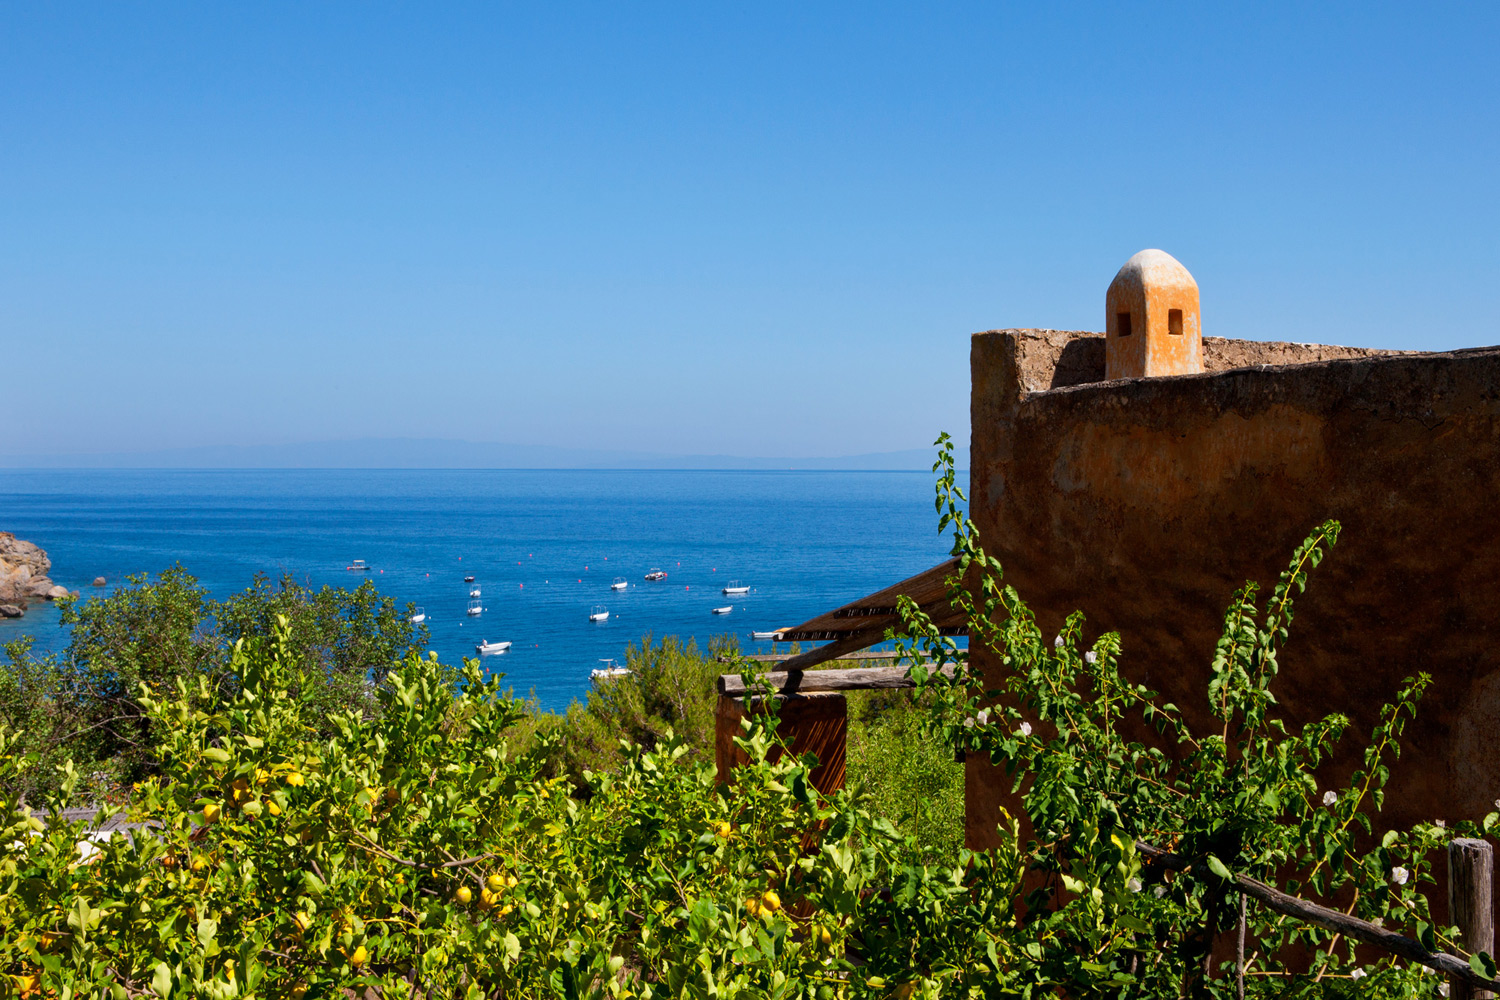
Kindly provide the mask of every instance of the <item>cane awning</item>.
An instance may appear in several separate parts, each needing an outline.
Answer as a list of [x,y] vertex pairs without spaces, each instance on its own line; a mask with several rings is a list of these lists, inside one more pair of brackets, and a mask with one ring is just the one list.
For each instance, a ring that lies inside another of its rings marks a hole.
[[952,559],[903,581],[814,618],[796,627],[780,630],[776,638],[778,642],[825,642],[829,644],[802,653],[781,665],[782,669],[800,669],[836,658],[883,641],[887,628],[900,628],[896,604],[899,596],[908,596],[932,619],[945,636],[961,636],[967,633],[966,619],[949,602],[947,578],[957,572],[958,560]]

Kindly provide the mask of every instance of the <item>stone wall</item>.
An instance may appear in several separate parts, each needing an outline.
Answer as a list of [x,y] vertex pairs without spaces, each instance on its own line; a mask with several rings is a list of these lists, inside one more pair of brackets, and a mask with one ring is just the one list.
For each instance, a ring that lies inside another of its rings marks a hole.
[[[1279,697],[1293,724],[1341,711],[1355,720],[1343,752],[1326,769],[1330,781],[1348,776],[1379,709],[1405,677],[1426,670],[1435,680],[1396,762],[1383,818],[1393,826],[1431,818],[1480,818],[1500,795],[1500,552],[1494,507],[1500,490],[1500,348],[1433,354],[1398,354],[1339,347],[1204,339],[1206,374],[1104,382],[1101,334],[1007,329],[973,336],[971,510],[987,547],[1048,630],[1077,608],[1088,616],[1088,638],[1113,629],[1124,637],[1123,671],[1182,707],[1196,728],[1207,727],[1206,682],[1215,641],[1232,591],[1249,579],[1273,586],[1296,544],[1329,516],[1343,522],[1343,535],[1298,602],[1290,641],[1281,657]],[[970,845],[992,845],[995,816],[1009,783],[973,759],[966,778]]]

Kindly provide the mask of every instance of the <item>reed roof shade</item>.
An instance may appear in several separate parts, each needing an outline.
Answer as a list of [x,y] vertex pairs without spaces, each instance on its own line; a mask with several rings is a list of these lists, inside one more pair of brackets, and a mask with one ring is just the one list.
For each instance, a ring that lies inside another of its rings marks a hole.
[[958,559],[952,559],[903,581],[814,618],[798,626],[780,631],[777,641],[829,641],[852,640],[858,636],[869,635],[868,646],[883,640],[885,629],[901,625],[896,607],[898,596],[908,596],[929,616],[945,635],[965,635],[967,626],[963,615],[952,607],[948,597],[947,578],[957,571]]

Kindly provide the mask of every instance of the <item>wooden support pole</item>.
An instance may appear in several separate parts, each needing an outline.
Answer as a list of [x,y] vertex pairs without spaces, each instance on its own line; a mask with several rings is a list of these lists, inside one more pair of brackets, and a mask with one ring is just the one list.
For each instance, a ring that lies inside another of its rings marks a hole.
[[[1448,844],[1448,864],[1449,920],[1459,928],[1461,947],[1470,954],[1483,952],[1494,956],[1494,933],[1492,899],[1493,875],[1493,852],[1490,844],[1484,840],[1457,838]],[[1450,977],[1450,1000],[1486,1000],[1495,996],[1493,992],[1477,988],[1457,977]]]
[[[847,702],[841,693],[821,692],[804,695],[791,695],[779,698],[779,723],[776,734],[787,743],[792,753],[798,756],[810,752],[816,755],[819,762],[809,776],[812,785],[822,793],[830,794],[844,787],[847,719]],[[720,783],[732,780],[733,769],[745,762],[745,754],[732,742],[740,733],[740,722],[744,715],[744,706],[739,699],[720,697],[716,713],[716,763]],[[776,759],[781,751],[775,749],[769,759]]]

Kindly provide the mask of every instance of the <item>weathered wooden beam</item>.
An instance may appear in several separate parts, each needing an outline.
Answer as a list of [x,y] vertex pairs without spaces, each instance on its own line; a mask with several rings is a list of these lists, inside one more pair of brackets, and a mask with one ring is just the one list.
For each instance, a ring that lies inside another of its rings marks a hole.
[[[880,651],[863,650],[843,654],[837,659],[845,661],[872,660],[893,660],[903,654],[893,651]],[[755,662],[766,663],[783,663],[802,654],[780,653],[770,654],[742,654],[739,659]],[[729,662],[730,656],[721,656],[719,662]]]
[[[1461,982],[1473,990],[1500,990],[1500,983],[1477,975],[1466,961],[1450,954],[1430,952],[1416,941],[1345,913],[1285,893],[1246,875],[1236,873],[1230,881],[1241,891],[1275,912],[1311,923],[1347,937],[1379,948],[1447,975],[1451,982]],[[1189,865],[1187,859],[1137,840],[1136,847],[1141,853],[1166,867],[1181,870]]]
[[[1493,853],[1491,845],[1482,839],[1456,838],[1448,844],[1448,886],[1450,923],[1459,928],[1463,949],[1471,954],[1482,952],[1494,955],[1494,933],[1492,899],[1493,877]],[[1450,1000],[1489,1000],[1495,994],[1487,990],[1476,989],[1466,982],[1450,976]]]
[[[773,689],[781,694],[820,692],[909,688],[914,686],[905,667],[875,667],[869,668],[835,669],[811,671],[789,670],[771,672],[761,676]],[[750,693],[741,674],[722,674],[717,681],[718,692],[725,697],[742,697]],[[944,675],[952,678],[953,670],[952,666],[943,668]]]

